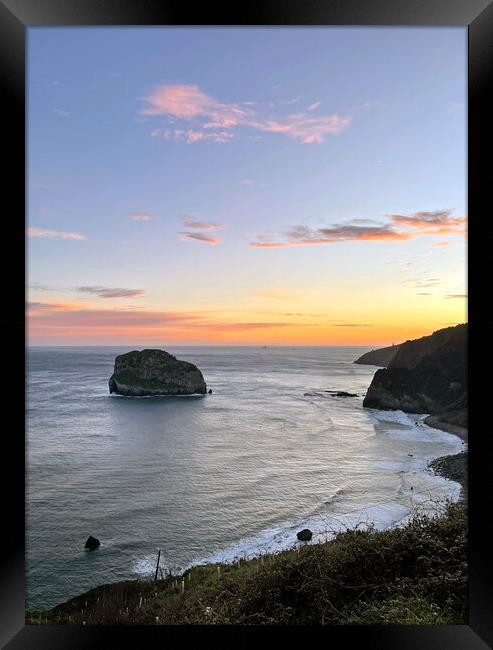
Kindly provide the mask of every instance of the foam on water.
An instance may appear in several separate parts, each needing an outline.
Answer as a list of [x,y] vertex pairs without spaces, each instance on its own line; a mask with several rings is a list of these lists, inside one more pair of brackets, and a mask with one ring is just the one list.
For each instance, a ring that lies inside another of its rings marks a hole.
[[[409,456],[401,461],[374,461],[375,467],[402,475],[402,483],[395,498],[378,502],[370,501],[347,508],[341,502],[349,492],[348,487],[339,487],[322,503],[315,507],[313,515],[291,522],[287,521],[274,527],[268,528],[253,536],[245,537],[217,552],[202,556],[185,565],[170,568],[175,576],[195,565],[213,563],[233,563],[241,559],[252,559],[266,553],[275,553],[295,548],[306,543],[297,541],[295,533],[304,528],[309,528],[313,534],[312,543],[322,543],[331,539],[339,532],[354,528],[384,530],[391,527],[405,525],[416,512],[433,516],[440,513],[447,501],[455,502],[459,499],[461,491],[460,484],[433,474],[428,468],[429,462],[442,454],[431,453],[420,457]],[[372,408],[370,416],[378,422],[398,423],[406,427],[405,431],[400,430],[390,431],[391,435],[404,436],[411,440],[431,439],[435,442],[441,440],[451,446],[448,453],[457,453],[466,447],[463,441],[456,436],[427,426],[423,421],[428,414],[407,414],[401,411],[379,411]],[[135,561],[132,571],[143,576],[149,575],[155,570],[156,556],[148,556]],[[429,486],[424,490],[415,489],[409,483],[419,484],[419,473]]]

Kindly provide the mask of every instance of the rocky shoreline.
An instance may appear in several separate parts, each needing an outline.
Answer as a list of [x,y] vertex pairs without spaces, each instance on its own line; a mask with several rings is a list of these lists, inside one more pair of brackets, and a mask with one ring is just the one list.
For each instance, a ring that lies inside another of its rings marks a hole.
[[[428,464],[428,468],[434,473],[442,477],[460,484],[461,488],[459,503],[466,506],[468,499],[468,455],[467,448],[459,453],[436,458]],[[457,436],[467,443],[468,439],[468,429],[445,422],[438,417],[429,415],[424,421],[428,426],[439,429]]]

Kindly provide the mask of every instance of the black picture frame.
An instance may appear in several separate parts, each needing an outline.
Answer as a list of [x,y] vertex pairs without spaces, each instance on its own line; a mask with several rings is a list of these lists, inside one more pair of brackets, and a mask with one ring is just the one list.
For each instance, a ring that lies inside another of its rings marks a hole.
[[469,444],[469,625],[449,626],[331,626],[327,628],[191,627],[131,627],[25,626],[24,577],[24,515],[25,439],[19,428],[25,410],[24,392],[25,378],[22,363],[25,347],[24,295],[25,287],[25,187],[25,40],[27,27],[46,25],[258,25],[281,26],[290,25],[465,26],[469,34],[468,183],[469,250],[485,237],[485,220],[491,217],[481,208],[486,205],[487,176],[491,175],[490,157],[491,123],[491,103],[487,102],[488,77],[493,75],[493,3],[489,0],[287,0],[282,1],[264,0],[237,7],[222,3],[189,5],[169,0],[0,0],[0,76],[5,113],[4,178],[4,203],[11,206],[5,218],[4,255],[7,250],[14,255],[2,275],[8,292],[6,346],[13,354],[12,366],[18,369],[13,387],[9,381],[8,392],[17,396],[17,406],[9,396],[5,411],[16,416],[14,424],[3,428],[3,504],[12,506],[12,516],[3,525],[0,584],[0,644],[10,650],[25,648],[55,649],[140,646],[172,643],[211,642],[244,647],[266,641],[279,645],[289,639],[295,643],[311,643],[312,634],[317,633],[321,642],[336,648],[346,644],[381,650],[434,649],[460,650],[493,648],[493,571],[491,540],[487,533],[487,518],[492,509],[492,494],[487,446],[490,432],[480,421],[487,398],[475,374],[476,359],[487,358],[488,347],[481,335],[488,325],[485,314],[479,315],[481,280],[478,259],[468,254],[469,291],[470,427],[472,431]]

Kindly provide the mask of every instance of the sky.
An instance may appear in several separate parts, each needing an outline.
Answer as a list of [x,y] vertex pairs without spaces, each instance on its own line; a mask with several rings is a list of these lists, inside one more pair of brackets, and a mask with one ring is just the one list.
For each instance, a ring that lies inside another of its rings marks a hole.
[[466,28],[198,28],[55,28],[28,28],[27,183],[27,331],[30,345],[172,345],[176,344],[383,345],[418,337],[467,320],[466,236],[467,224],[466,149],[467,37]]

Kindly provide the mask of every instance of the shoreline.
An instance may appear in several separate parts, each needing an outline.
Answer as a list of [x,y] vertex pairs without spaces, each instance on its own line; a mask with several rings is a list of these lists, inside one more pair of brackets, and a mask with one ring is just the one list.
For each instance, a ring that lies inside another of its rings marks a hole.
[[[435,474],[460,484],[461,490],[458,502],[467,507],[468,497],[468,449],[467,448],[455,454],[437,457],[428,464],[428,468]],[[439,416],[428,416],[425,420],[426,425],[433,427],[455,435],[468,444],[468,429],[455,425],[440,421]]]

